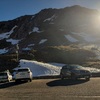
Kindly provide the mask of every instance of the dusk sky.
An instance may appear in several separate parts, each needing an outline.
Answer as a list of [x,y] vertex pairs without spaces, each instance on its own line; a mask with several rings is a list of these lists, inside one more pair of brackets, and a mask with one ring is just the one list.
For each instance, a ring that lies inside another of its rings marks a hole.
[[4,21],[11,20],[24,15],[33,15],[37,13],[41,10],[47,8],[62,8],[75,5],[80,5],[84,7],[95,9],[99,10],[100,12],[100,0],[0,0],[0,21]]

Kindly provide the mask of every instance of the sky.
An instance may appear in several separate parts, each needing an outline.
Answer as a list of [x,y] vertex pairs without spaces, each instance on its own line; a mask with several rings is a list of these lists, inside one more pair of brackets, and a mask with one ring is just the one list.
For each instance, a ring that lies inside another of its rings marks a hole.
[[48,8],[57,8],[57,9],[71,6],[76,5],[78,5],[89,8],[100,10],[100,0],[0,0],[0,21],[4,21],[11,20],[24,15],[33,15],[37,13],[43,9]]

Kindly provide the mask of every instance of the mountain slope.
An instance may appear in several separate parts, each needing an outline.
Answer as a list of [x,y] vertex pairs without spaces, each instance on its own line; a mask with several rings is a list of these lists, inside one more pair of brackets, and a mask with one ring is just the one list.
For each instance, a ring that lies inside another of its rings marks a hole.
[[[63,8],[61,9],[51,9],[53,8],[45,9],[41,10],[40,12],[34,15],[28,15],[22,16],[18,18],[8,21],[0,22],[0,43],[4,43],[5,45],[0,46],[0,54],[8,53],[9,52],[11,53],[16,51],[16,44],[19,44],[19,51],[22,52],[26,50],[28,51],[33,50],[40,50],[40,51],[47,47],[52,46],[64,46],[75,45],[86,44],[84,45],[93,44],[98,44],[100,39],[100,27],[99,29],[100,23],[100,12],[96,10],[90,9],[76,5],[75,6]],[[81,47],[77,46],[77,50],[79,48]],[[5,49],[5,53],[4,51]]]

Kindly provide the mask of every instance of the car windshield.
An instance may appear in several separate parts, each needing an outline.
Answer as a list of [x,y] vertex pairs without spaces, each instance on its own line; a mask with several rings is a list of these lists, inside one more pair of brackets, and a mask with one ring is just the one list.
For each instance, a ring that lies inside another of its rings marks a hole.
[[83,67],[79,65],[70,65],[70,69],[83,69]]

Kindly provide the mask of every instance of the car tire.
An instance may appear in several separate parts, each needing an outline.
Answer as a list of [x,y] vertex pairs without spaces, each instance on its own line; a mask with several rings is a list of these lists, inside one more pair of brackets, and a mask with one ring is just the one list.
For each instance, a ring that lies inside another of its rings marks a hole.
[[15,83],[19,83],[21,81],[19,80],[15,80]]
[[61,76],[61,80],[65,79],[64,78],[62,74]]
[[86,76],[88,77],[85,77],[86,81],[89,81],[90,80],[90,76]]
[[77,80],[77,78],[76,78],[74,73],[71,73],[71,79],[73,80]]
[[28,81],[32,82],[32,79],[31,79]]

